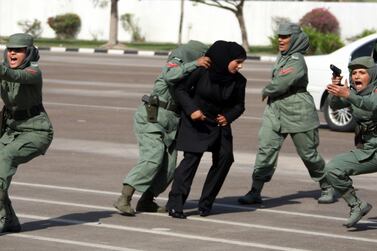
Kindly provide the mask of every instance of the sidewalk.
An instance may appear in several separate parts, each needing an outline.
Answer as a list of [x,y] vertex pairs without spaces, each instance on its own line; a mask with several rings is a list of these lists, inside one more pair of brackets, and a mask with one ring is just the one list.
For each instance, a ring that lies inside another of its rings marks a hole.
[[[115,49],[93,48],[75,48],[55,47],[41,47],[37,48],[41,51],[62,52],[74,52],[91,54],[94,53],[98,53],[116,55],[121,55],[126,54],[130,55],[149,56],[168,56],[170,52],[166,51],[157,51],[137,50],[127,49],[123,50],[119,49]],[[260,55],[247,55],[247,59],[252,60],[266,62],[273,62],[276,60],[276,56]],[[0,50],[3,50],[7,47],[3,44],[0,44]]]

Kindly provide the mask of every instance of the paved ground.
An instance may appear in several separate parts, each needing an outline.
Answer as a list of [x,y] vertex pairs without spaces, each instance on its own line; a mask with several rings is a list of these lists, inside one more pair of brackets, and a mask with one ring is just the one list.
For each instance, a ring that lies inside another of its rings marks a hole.
[[[341,226],[349,212],[343,200],[331,205],[318,205],[315,199],[319,196],[318,187],[310,179],[302,163],[298,158],[291,140],[287,139],[281,152],[277,171],[272,181],[266,185],[264,192],[265,203],[261,207],[239,206],[235,200],[249,189],[251,169],[257,146],[257,134],[265,104],[260,101],[260,90],[269,79],[271,63],[248,62],[243,72],[248,79],[247,94],[247,112],[233,125],[236,160],[214,206],[213,215],[203,218],[197,216],[196,206],[210,161],[210,156],[206,155],[194,181],[186,210],[190,215],[187,220],[172,219],[165,214],[139,214],[135,217],[126,217],[117,213],[111,205],[120,193],[122,179],[136,162],[138,153],[135,136],[132,131],[132,116],[143,94],[149,93],[165,57],[145,57],[126,55],[101,55],[42,52],[41,66],[44,72],[44,102],[55,128],[55,137],[51,147],[46,155],[20,167],[11,188],[11,195],[14,206],[21,219],[24,231],[19,234],[1,235],[0,250],[183,250],[377,250],[377,218],[375,209],[355,228],[348,230]],[[352,147],[352,134],[331,132],[324,126],[320,131],[321,140],[320,151],[327,160],[335,155]],[[355,178],[355,186],[359,188],[358,195],[377,206],[375,174]],[[167,191],[156,200],[161,204],[166,203]],[[134,202],[140,197],[137,193]]]

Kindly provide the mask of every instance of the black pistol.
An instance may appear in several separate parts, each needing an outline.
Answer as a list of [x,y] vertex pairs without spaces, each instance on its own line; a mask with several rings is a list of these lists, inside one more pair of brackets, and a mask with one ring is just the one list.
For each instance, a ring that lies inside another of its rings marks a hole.
[[330,69],[332,70],[334,78],[335,77],[340,77],[341,73],[341,69],[340,69],[334,65],[332,64],[330,64]]

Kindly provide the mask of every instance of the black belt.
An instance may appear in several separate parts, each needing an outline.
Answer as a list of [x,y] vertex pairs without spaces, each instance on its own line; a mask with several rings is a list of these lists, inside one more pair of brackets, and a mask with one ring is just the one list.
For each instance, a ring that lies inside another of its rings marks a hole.
[[169,110],[175,112],[178,110],[176,105],[168,102],[164,102],[164,101],[158,99],[157,101],[153,100],[155,101],[151,102],[150,97],[151,96],[145,95],[142,97],[142,101],[147,104],[155,105],[164,109]]
[[38,115],[45,110],[42,104],[38,104],[40,105],[33,106],[29,109],[12,111],[6,108],[7,116],[12,119],[17,120],[25,120],[33,117]]
[[364,125],[358,124],[355,129],[355,132],[360,133],[364,135],[364,134],[377,133],[377,124],[368,125]]
[[282,99],[290,96],[294,94],[299,93],[307,92],[306,88],[305,87],[301,87],[295,88],[293,87],[291,88],[285,93],[277,97],[273,98],[272,97],[270,101],[273,101]]

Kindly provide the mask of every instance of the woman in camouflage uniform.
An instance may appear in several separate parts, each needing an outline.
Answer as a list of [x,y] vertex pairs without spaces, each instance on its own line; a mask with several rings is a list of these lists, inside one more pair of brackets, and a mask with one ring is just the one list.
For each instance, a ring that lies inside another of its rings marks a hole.
[[338,85],[342,77],[333,78],[332,84],[327,87],[328,92],[332,94],[330,106],[334,109],[339,109],[347,107],[351,107],[352,114],[357,124],[355,139],[356,148],[348,152],[336,156],[326,165],[325,170],[326,177],[328,181],[343,198],[350,207],[350,216],[344,226],[349,227],[353,226],[365,215],[371,210],[372,206],[366,202],[360,200],[356,195],[352,180],[350,176],[363,174],[377,172],[377,94],[377,67],[372,57],[359,57],[349,63],[351,89],[346,85]]
[[174,86],[186,77],[199,66],[208,67],[209,63],[208,58],[203,56],[208,47],[200,42],[192,40],[186,44],[179,47],[172,52],[169,56],[166,65],[163,67],[162,72],[156,80],[150,96],[143,98],[144,104],[139,107],[134,116],[134,129],[138,140],[139,148],[139,160],[135,167],[128,173],[123,182],[122,194],[114,204],[115,208],[125,215],[132,216],[135,214],[135,210],[131,207],[131,200],[135,190],[142,193],[142,195],[137,204],[136,211],[143,212],[163,212],[166,210],[154,202],[154,198],[164,191],[170,183],[173,177],[176,165],[177,155],[174,142],[175,137],[179,120],[179,113],[172,94]]
[[38,49],[33,45],[33,38],[27,34],[20,33],[10,36],[4,54],[4,61],[0,68],[1,97],[4,103],[2,122],[2,135],[0,139],[0,232],[19,232],[21,229],[18,219],[13,209],[9,198],[8,191],[12,178],[16,172],[19,165],[27,162],[36,157],[45,153],[51,142],[53,137],[53,129],[47,114],[43,108],[42,99],[42,74],[37,62],[39,59]]
[[318,133],[319,121],[312,96],[307,92],[306,88],[308,83],[307,68],[303,55],[309,47],[309,41],[308,37],[300,28],[297,24],[289,23],[284,23],[279,26],[278,34],[279,38],[278,40],[280,53],[273,69],[271,82],[263,89],[262,100],[268,98],[267,106],[264,112],[262,125],[259,132],[259,146],[255,162],[252,178],[252,186],[250,191],[246,195],[239,198],[239,203],[244,204],[262,203],[261,194],[264,183],[270,181],[274,173],[276,166],[279,152],[286,137],[290,135],[295,146],[297,152],[304,163],[312,179],[319,183],[322,191],[321,196],[318,200],[319,203],[332,203],[334,200],[334,192],[330,185],[326,182],[323,171],[325,162],[318,152],[319,137]]

